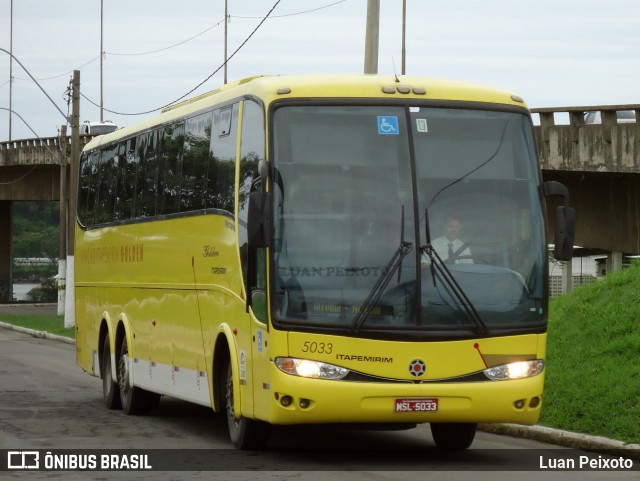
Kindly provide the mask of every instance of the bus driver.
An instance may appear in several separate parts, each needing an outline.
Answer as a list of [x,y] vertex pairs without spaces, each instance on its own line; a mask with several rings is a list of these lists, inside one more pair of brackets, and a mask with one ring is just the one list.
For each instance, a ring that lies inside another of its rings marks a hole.
[[[460,264],[465,263],[472,263],[470,247],[458,237],[462,230],[462,225],[459,219],[454,216],[447,216],[444,226],[444,235],[435,239],[430,243],[443,262]],[[422,255],[422,263],[428,265],[430,262],[428,255],[424,252]]]

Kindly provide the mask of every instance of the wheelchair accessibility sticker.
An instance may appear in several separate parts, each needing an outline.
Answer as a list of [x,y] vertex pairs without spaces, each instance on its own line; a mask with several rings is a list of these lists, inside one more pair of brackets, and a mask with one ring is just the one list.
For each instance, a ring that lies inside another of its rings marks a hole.
[[378,130],[378,135],[399,135],[399,124],[397,116],[377,116]]

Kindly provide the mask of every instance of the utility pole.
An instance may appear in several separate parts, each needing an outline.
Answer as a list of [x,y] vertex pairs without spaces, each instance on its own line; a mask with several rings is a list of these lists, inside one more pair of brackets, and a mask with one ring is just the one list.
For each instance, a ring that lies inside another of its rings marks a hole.
[[12,139],[12,94],[13,76],[12,72],[13,64],[13,0],[11,0],[10,5],[10,50],[9,48],[10,56],[9,81],[9,121],[8,126],[9,130],[8,135],[8,140],[11,141]]
[[68,189],[67,185],[68,173],[67,150],[67,125],[62,125],[60,131],[60,138],[59,142],[60,152],[60,199],[59,203],[60,221],[60,241],[57,283],[58,293],[57,315],[64,315],[65,311],[66,277],[67,234],[68,200]]
[[224,36],[224,84],[227,85],[227,53],[228,31],[228,0],[225,0],[225,11],[224,15],[225,19]]
[[402,28],[402,68],[401,73],[403,76],[406,75],[406,0],[403,0],[403,5]]
[[365,74],[374,74],[378,73],[378,60],[379,38],[379,27],[380,5],[380,0],[368,0],[367,9],[365,48],[364,71]]
[[101,0],[101,4],[100,6],[101,10],[100,21],[100,122],[103,122],[103,59],[104,55],[103,40],[103,0]]
[[64,327],[75,327],[75,277],[74,273],[75,265],[74,259],[75,243],[76,208],[77,204],[78,169],[80,149],[79,140],[80,96],[80,71],[75,69],[73,73],[72,90],[71,142],[71,156],[68,194],[69,202],[67,229],[67,264]]

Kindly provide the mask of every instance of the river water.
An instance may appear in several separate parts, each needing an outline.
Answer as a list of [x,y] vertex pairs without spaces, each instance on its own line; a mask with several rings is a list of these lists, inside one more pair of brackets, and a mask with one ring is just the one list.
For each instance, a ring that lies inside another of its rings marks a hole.
[[26,300],[26,296],[29,291],[34,288],[40,285],[36,283],[20,283],[18,284],[13,284],[13,296],[17,301],[21,301]]

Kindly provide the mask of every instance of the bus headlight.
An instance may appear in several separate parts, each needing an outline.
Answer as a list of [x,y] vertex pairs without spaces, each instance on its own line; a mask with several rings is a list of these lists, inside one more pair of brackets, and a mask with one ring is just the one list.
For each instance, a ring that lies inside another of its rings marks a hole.
[[483,370],[484,374],[491,380],[510,380],[519,379],[536,376],[542,372],[544,368],[544,360],[533,360],[529,361],[522,361],[493,367]]
[[285,373],[302,377],[320,379],[339,380],[343,378],[349,373],[348,369],[323,362],[293,358],[281,358],[276,358],[275,363],[278,368]]

